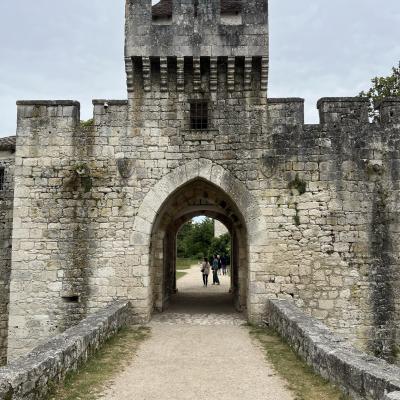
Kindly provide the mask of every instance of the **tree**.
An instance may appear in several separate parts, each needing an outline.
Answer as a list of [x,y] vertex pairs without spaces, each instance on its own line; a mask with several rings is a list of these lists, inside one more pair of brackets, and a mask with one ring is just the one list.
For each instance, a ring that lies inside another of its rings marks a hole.
[[231,248],[231,238],[229,233],[222,235],[219,237],[213,238],[208,252],[209,257],[212,257],[214,255],[224,255],[230,258]]
[[393,67],[391,75],[384,77],[376,77],[371,80],[372,86],[367,92],[363,91],[359,94],[362,97],[368,98],[370,102],[369,111],[369,116],[375,120],[379,119],[378,118],[378,114],[375,109],[375,105],[376,105],[385,98],[390,97],[400,97],[400,61],[398,67]]
[[214,223],[212,219],[206,218],[201,222],[197,223],[190,221],[182,226],[177,236],[177,256],[180,258],[201,258],[207,256],[209,251],[209,248],[214,237]]

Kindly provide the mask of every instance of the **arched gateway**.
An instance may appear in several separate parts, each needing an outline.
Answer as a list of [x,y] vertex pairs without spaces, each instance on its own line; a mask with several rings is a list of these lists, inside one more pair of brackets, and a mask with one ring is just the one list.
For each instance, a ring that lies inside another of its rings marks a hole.
[[196,214],[205,214],[222,221],[229,229],[235,242],[233,290],[237,309],[246,310],[248,319],[258,323],[266,318],[268,298],[285,298],[356,343],[390,359],[399,344],[400,299],[399,148],[400,101],[392,98],[380,104],[380,123],[368,122],[368,102],[360,98],[324,98],[319,101],[320,124],[304,125],[304,100],[267,98],[269,58],[268,0],[229,1],[225,0],[190,1],[162,0],[162,6],[152,8],[152,0],[126,0],[125,59],[127,82],[127,100],[94,100],[93,123],[80,124],[80,104],[73,101],[19,101],[16,143],[0,144],[4,159],[0,160],[2,259],[0,294],[3,304],[0,331],[0,361],[11,360],[35,347],[39,342],[62,331],[117,300],[130,300],[134,321],[148,321],[154,309],[164,310],[174,289],[174,242],[179,225]]
[[176,235],[183,223],[198,215],[205,215],[223,222],[231,233],[233,249],[231,290],[234,294],[235,307],[239,310],[251,309],[248,289],[250,265],[249,252],[265,226],[262,222],[261,212],[255,200],[244,185],[225,169],[209,160],[201,159],[185,164],[164,177],[155,185],[145,197],[136,217],[133,230],[132,243],[142,245],[143,252],[142,256],[148,256],[150,309],[162,310],[168,305],[171,295],[175,290],[176,279],[175,274]]

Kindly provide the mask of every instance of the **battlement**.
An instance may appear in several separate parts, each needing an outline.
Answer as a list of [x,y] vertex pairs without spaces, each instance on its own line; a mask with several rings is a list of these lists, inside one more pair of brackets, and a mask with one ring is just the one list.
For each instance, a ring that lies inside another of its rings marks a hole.
[[355,125],[366,124],[369,122],[368,113],[369,99],[358,97],[326,97],[319,100],[317,104],[317,107],[319,111],[321,125],[322,124]]
[[300,98],[269,98],[267,103],[268,105],[268,118],[271,124],[276,125],[304,125],[304,99]]
[[44,122],[43,118],[69,118],[71,125],[75,125],[79,124],[80,118],[80,103],[76,101],[66,100],[25,100],[23,101],[17,101],[17,110],[18,120],[30,118],[41,118],[43,124]]
[[126,57],[143,56],[176,56],[180,57],[189,56],[266,56],[268,47],[268,0],[249,0],[245,1],[237,0],[206,0],[202,1],[172,0],[163,0],[152,8],[151,0],[126,0],[126,32],[125,53]]
[[[364,98],[356,97],[333,97],[329,98],[322,98],[318,101],[317,106],[320,118],[320,124],[323,125],[338,127],[352,125],[369,125],[369,119],[368,115],[369,107],[369,100]],[[299,126],[304,124],[304,99],[298,98],[268,98],[268,116],[270,125],[286,125],[291,126],[295,125]],[[380,115],[379,121],[383,124],[396,124],[400,123],[400,98],[387,98],[377,105]]]
[[380,116],[380,122],[383,124],[400,124],[400,98],[387,98],[376,105],[376,109],[379,110]]

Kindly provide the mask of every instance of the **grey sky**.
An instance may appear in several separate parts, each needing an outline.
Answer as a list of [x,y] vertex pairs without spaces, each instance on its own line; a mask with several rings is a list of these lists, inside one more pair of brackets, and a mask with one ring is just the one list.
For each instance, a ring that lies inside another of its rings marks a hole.
[[[16,114],[15,100],[20,99],[73,99],[81,102],[83,119],[89,119],[92,113],[91,98],[125,98],[125,77],[123,60],[124,0],[71,0],[65,1],[43,0],[1,0],[0,8],[0,137],[15,134]],[[387,75],[400,58],[400,4],[398,0],[385,0],[379,3],[375,0],[270,0],[271,67],[269,97],[304,97],[306,101],[306,122],[317,122],[316,102],[319,97],[355,95],[361,90],[368,87],[370,79],[376,75]]]

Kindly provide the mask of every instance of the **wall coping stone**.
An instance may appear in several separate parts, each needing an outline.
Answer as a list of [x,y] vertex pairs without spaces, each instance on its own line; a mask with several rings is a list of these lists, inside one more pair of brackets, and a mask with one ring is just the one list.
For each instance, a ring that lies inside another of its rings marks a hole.
[[289,97],[287,98],[269,98],[267,99],[267,103],[271,104],[280,103],[304,103],[306,99],[302,98],[295,97],[291,98]]
[[345,102],[364,103],[368,103],[369,99],[368,98],[360,97],[324,97],[320,99],[319,99],[317,103],[317,108],[321,108],[320,107],[322,103],[331,102],[337,103],[340,102]]
[[102,310],[86,318],[77,325],[54,337],[42,343],[28,354],[12,362],[0,369],[0,399],[19,400],[19,399],[34,400],[43,399],[51,388],[52,384],[62,381],[68,372],[74,370],[102,345],[107,339],[115,334],[121,328],[130,324],[131,313],[129,301],[117,302]]
[[81,104],[77,101],[71,100],[20,100],[15,103],[19,106],[75,106],[79,107],[80,105]]
[[128,105],[128,100],[115,100],[99,99],[95,99],[91,101],[93,105],[104,105],[104,103],[108,103],[110,106],[117,105]]
[[374,108],[377,109],[382,108],[380,107],[384,105],[387,103],[399,103],[400,105],[400,97],[388,97],[379,101],[375,104]]
[[345,392],[357,400],[389,400],[400,399],[397,394],[392,394],[390,398],[385,395],[389,392],[400,391],[400,368],[390,364],[382,360],[357,350],[344,339],[334,334],[321,322],[305,314],[293,304],[285,300],[269,300],[267,306],[269,325],[279,333],[310,366],[319,374],[337,385]]

